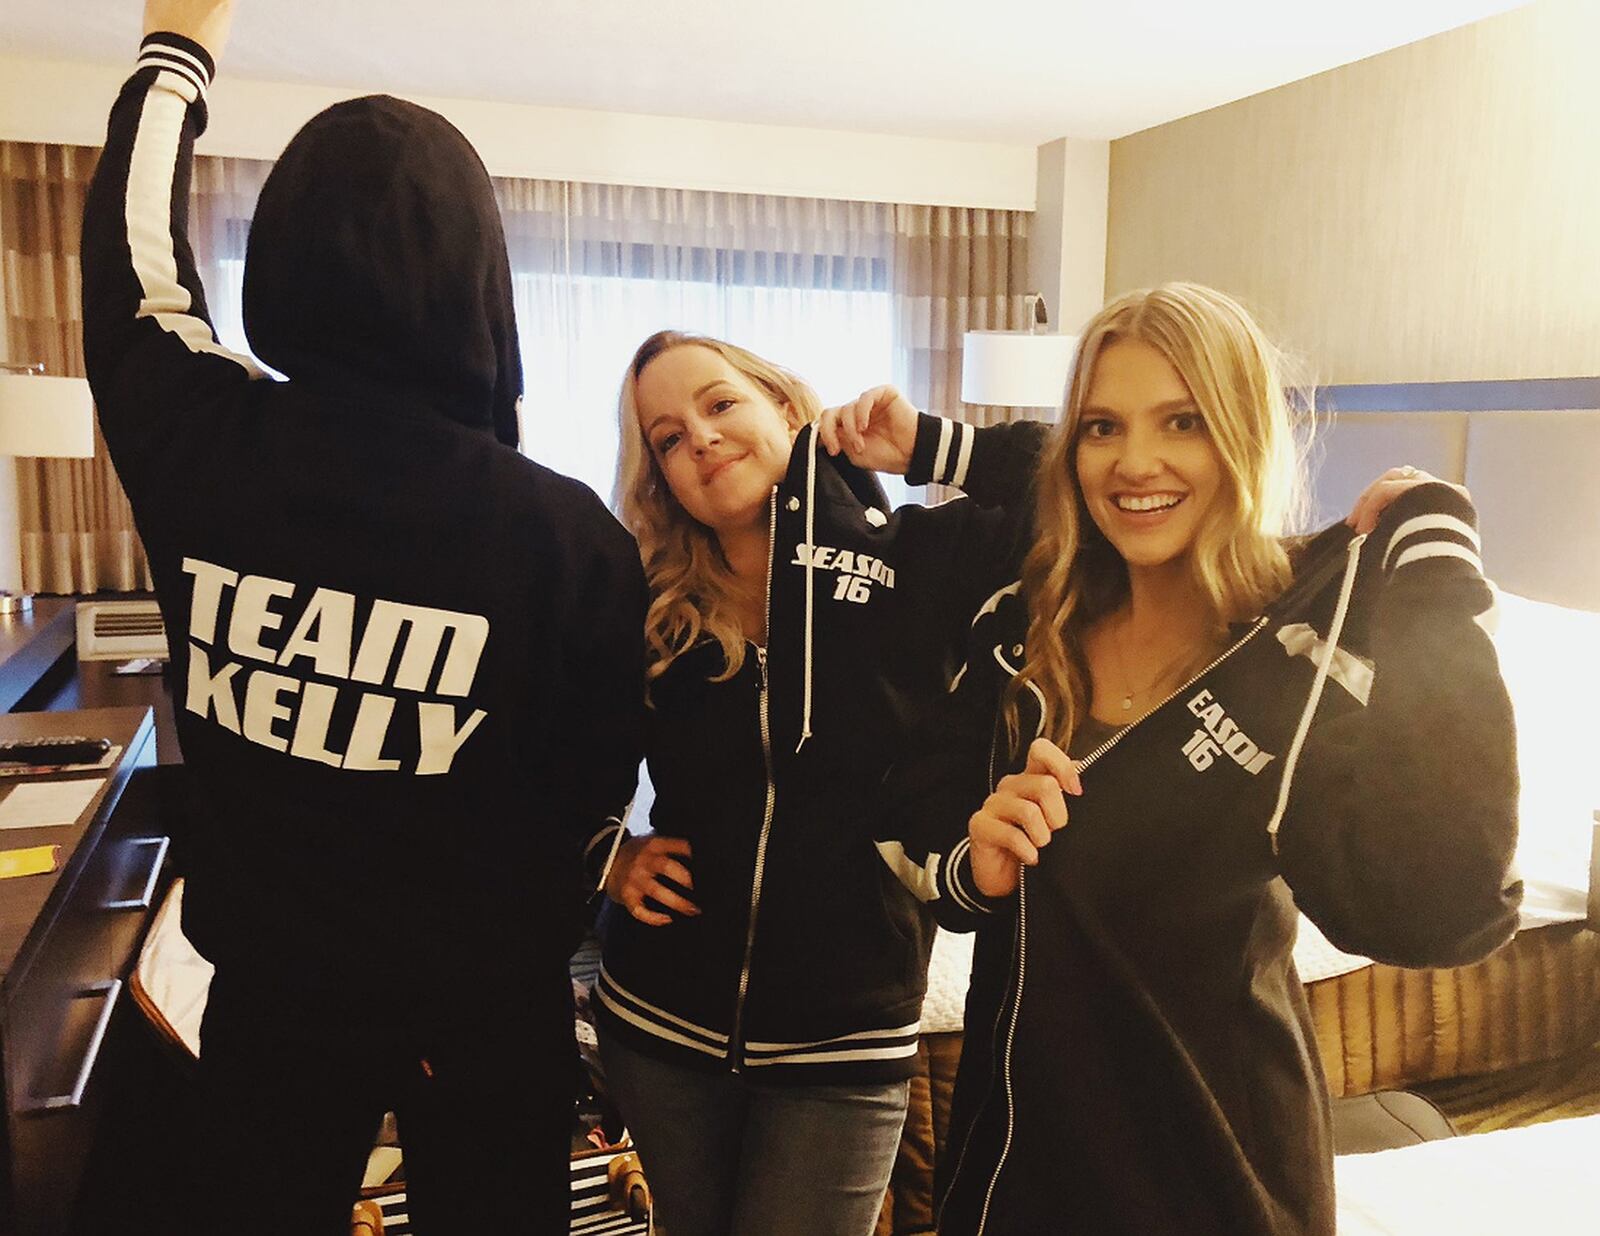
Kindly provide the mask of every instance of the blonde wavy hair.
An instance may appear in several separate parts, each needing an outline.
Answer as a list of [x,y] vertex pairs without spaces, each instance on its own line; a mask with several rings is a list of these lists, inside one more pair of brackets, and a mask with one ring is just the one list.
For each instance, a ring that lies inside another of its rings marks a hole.
[[692,517],[674,497],[640,425],[637,404],[637,383],[646,366],[667,351],[684,346],[703,347],[719,355],[754,387],[777,403],[793,432],[818,419],[823,407],[813,389],[798,376],[740,347],[712,337],[663,330],[643,341],[627,367],[619,397],[620,446],[613,502],[621,521],[637,539],[651,595],[645,625],[650,683],[660,677],[675,658],[704,639],[713,639],[721,646],[724,666],[712,681],[723,681],[737,673],[745,658],[745,637],[737,617],[737,602],[750,600],[750,589],[732,573],[713,530]]
[[1304,456],[1312,426],[1310,392],[1285,388],[1287,361],[1240,303],[1211,288],[1191,283],[1172,283],[1126,294],[1105,306],[1083,329],[1061,419],[1040,458],[1037,491],[1037,537],[1023,568],[1023,592],[1028,604],[1027,660],[1006,694],[1006,716],[1014,743],[1018,732],[1017,692],[1031,682],[1044,697],[1046,735],[1065,748],[1089,703],[1090,678],[1081,638],[1092,623],[1120,606],[1130,594],[1126,564],[1092,521],[1077,485],[1076,456],[1082,412],[1100,352],[1112,342],[1134,338],[1154,348],[1174,367],[1192,394],[1220,459],[1223,483],[1198,530],[1189,562],[1208,606],[1212,641],[1220,640],[1229,624],[1257,614],[1287,586],[1291,571],[1284,536],[1299,529],[1305,510]]

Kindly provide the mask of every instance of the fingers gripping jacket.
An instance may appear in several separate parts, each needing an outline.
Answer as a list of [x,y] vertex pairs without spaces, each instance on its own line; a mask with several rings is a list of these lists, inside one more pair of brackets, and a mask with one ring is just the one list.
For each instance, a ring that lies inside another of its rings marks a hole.
[[1336,654],[1359,566],[1361,548],[1368,536],[1363,533],[1353,537],[1347,548],[1347,560],[1339,594],[1326,642],[1321,650],[1314,679],[1284,764],[1284,769],[1274,812],[1267,826],[1273,854],[1278,854],[1278,833],[1286,810],[1295,769]]

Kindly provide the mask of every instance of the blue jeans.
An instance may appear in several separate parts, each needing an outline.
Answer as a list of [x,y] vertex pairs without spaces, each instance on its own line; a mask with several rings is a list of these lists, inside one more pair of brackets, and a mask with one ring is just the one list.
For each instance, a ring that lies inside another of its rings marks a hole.
[[908,1102],[909,1083],[779,1086],[752,1080],[745,1074],[699,1072],[647,1057],[604,1035],[600,1044],[607,1084],[631,1132],[654,1197],[660,1236],[866,1236],[874,1229],[897,1153]]

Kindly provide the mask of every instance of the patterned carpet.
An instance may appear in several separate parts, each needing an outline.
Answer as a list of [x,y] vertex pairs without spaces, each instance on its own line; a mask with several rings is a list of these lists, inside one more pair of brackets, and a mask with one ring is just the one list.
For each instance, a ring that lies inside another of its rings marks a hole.
[[1558,1060],[1485,1076],[1416,1085],[1412,1088],[1436,1104],[1450,1119],[1460,1134],[1484,1132],[1600,1113],[1600,1042],[1585,1050]]

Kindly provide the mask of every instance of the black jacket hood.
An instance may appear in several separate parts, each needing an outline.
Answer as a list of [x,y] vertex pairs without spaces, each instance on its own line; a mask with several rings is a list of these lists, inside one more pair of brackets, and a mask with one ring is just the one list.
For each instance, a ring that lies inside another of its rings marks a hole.
[[508,263],[501,221],[486,168],[463,134],[436,112],[380,94],[341,102],[314,116],[289,143],[263,186],[249,235],[243,289],[243,317],[250,346],[261,361],[288,376],[429,408],[465,425],[490,431],[507,446],[518,444],[517,404],[523,387]]

